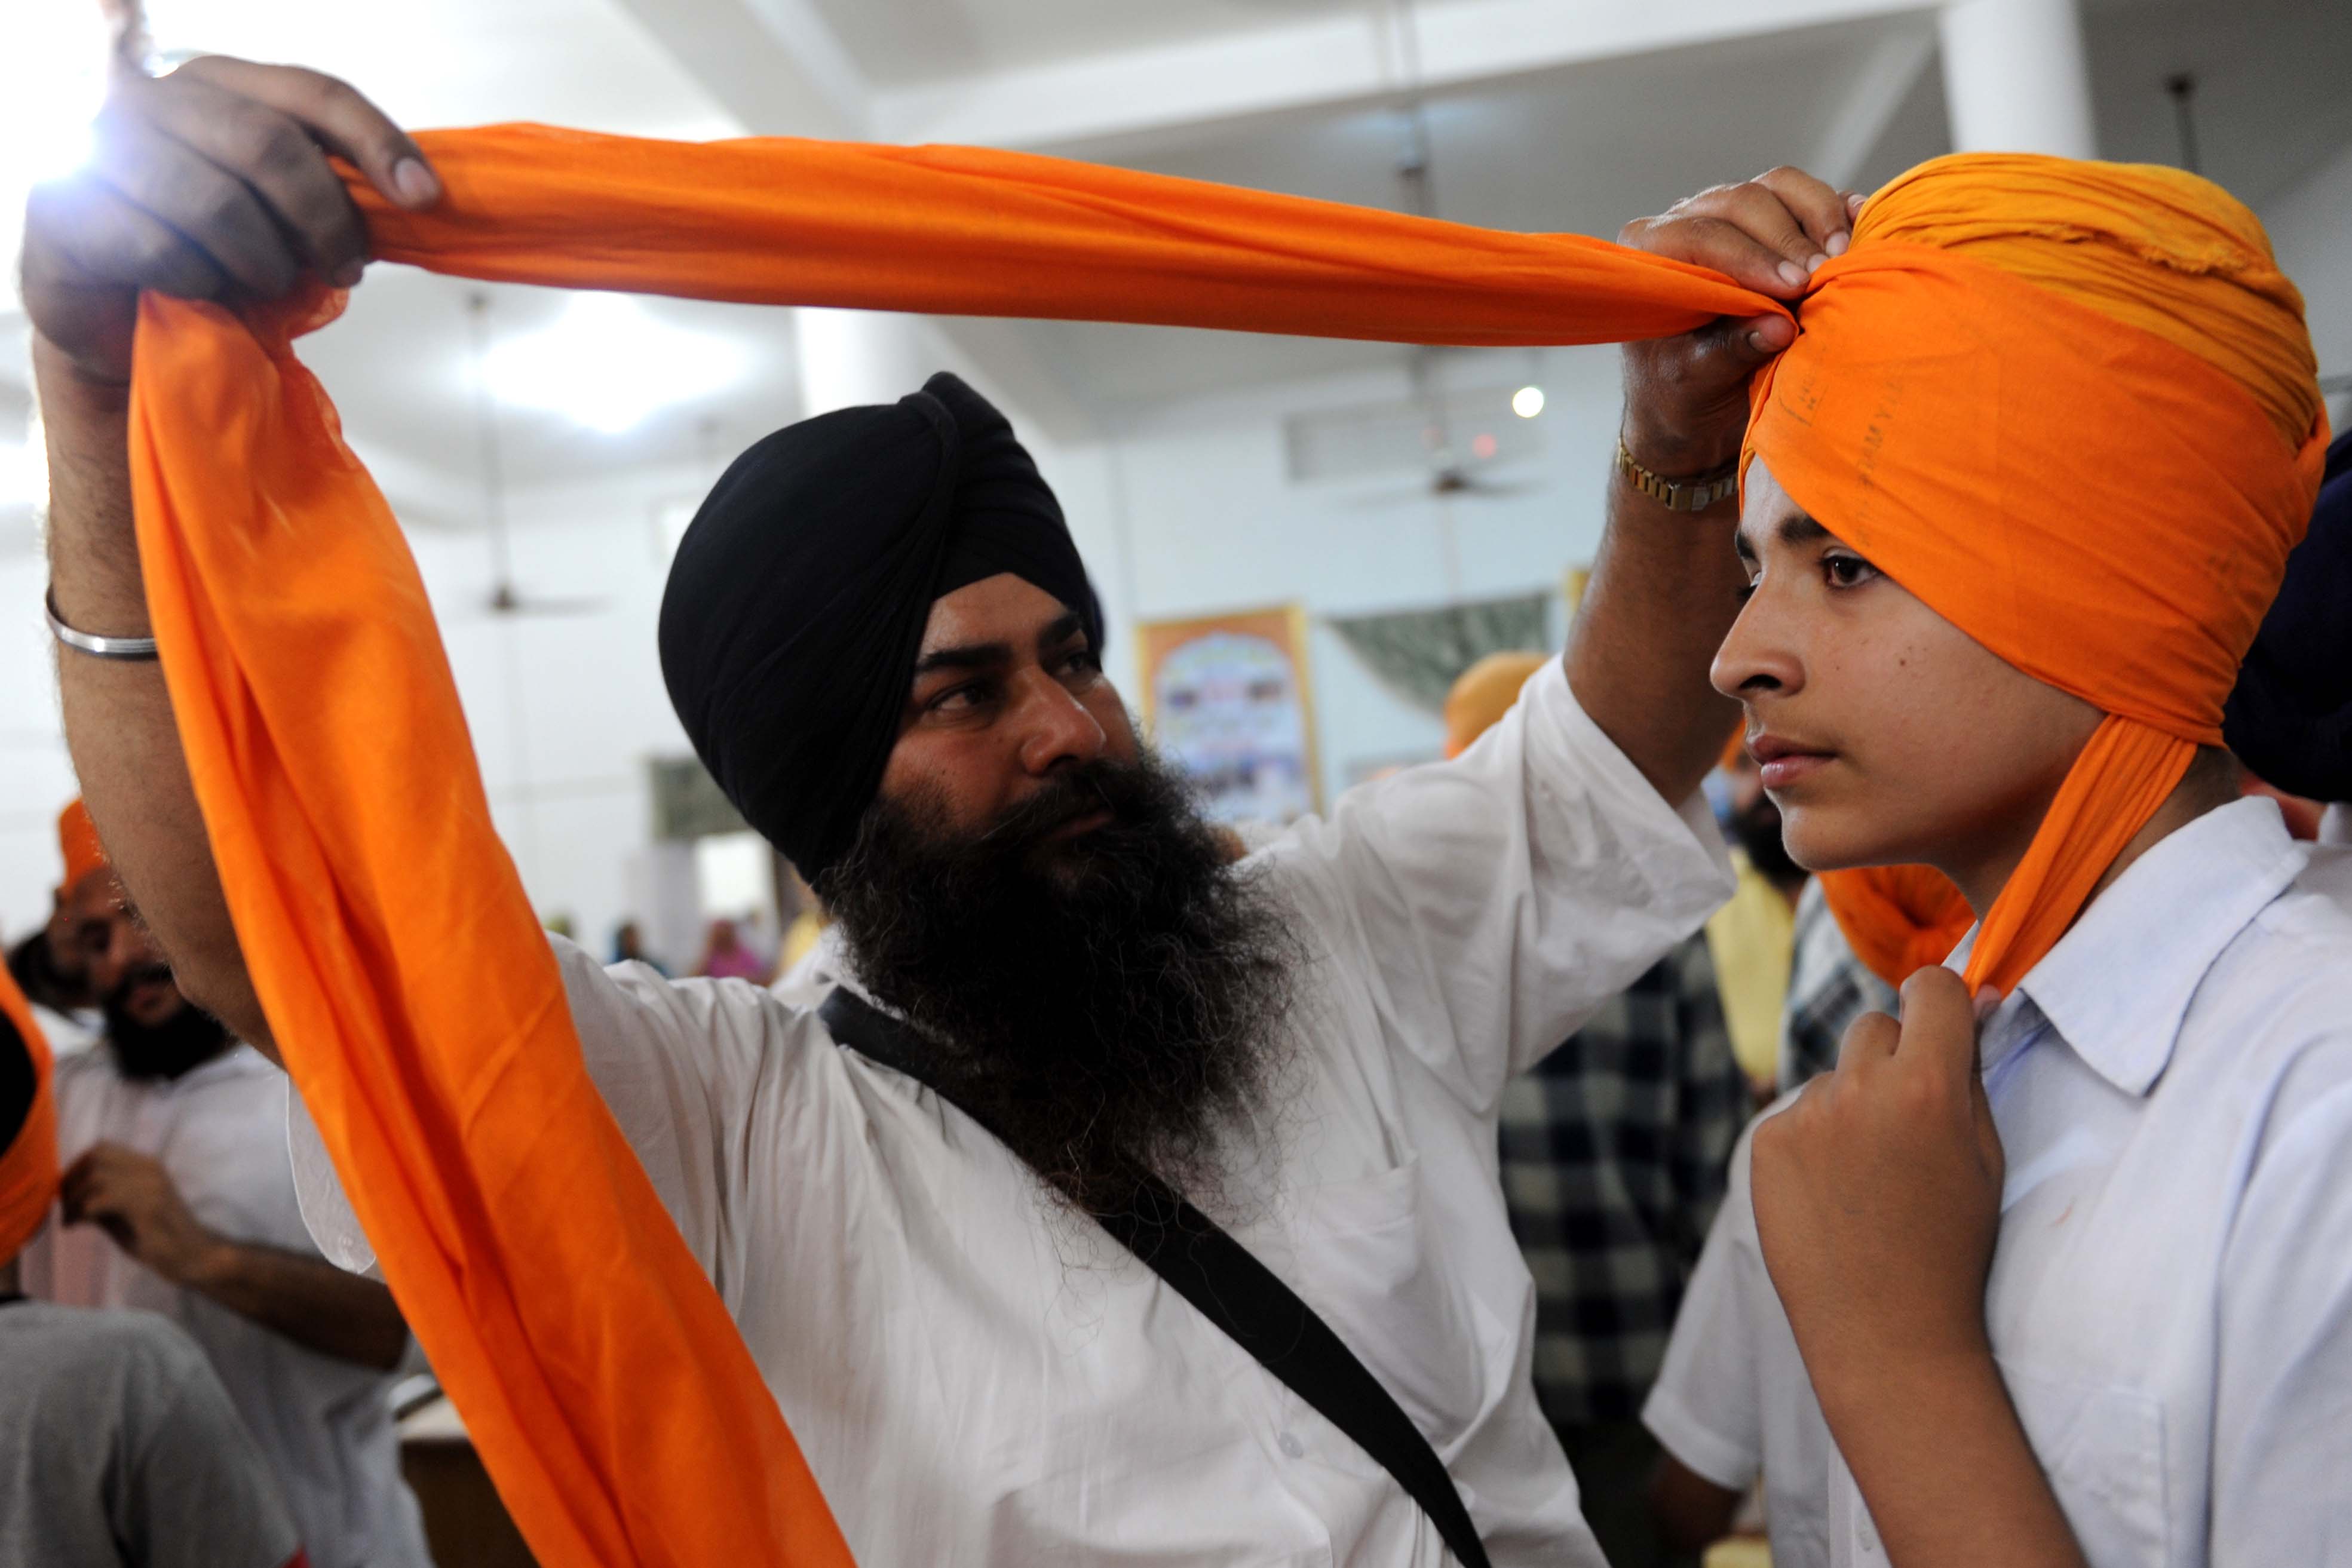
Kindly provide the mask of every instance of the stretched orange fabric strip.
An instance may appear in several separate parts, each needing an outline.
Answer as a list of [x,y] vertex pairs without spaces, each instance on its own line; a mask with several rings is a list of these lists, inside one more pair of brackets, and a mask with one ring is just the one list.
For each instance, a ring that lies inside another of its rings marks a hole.
[[[184,743],[249,966],[280,1044],[394,1289],[543,1563],[840,1563],[846,1553],[772,1399],[586,1077],[552,960],[491,822],[431,613],[396,525],[289,344],[338,307],[320,294],[241,323],[215,308],[144,300],[133,389],[132,470],[149,594]],[[450,195],[430,214],[396,213],[357,186],[380,256],[474,277],[766,302],[1123,320],[1454,344],[1539,344],[1639,339],[1780,308],[1705,272],[1575,236],[1516,235],[997,152],[751,141],[693,147],[508,127],[424,137]],[[2037,373],[2074,341],[2039,347],[2049,296],[1976,298],[1965,266],[1921,249],[1903,267],[1843,261],[1806,311],[1811,343],[1780,393],[1822,403],[1822,343],[1842,335],[1853,399],[1871,396],[1867,345],[1814,321],[1848,294],[1885,296],[1864,329],[1948,332],[1955,316]],[[1932,534],[1962,520],[1942,493],[2046,480],[1965,442],[1906,476],[1916,511],[1882,529]],[[1832,438],[1825,418],[1821,464],[1804,469],[1798,433],[1770,433],[1774,469],[1842,526],[1824,473],[1860,463],[1864,488],[1896,477]],[[2107,322],[2095,356],[2115,365],[2126,330]]]
[[29,1056],[35,1087],[31,1106],[14,1139],[0,1148],[0,1264],[13,1258],[47,1219],[59,1179],[51,1053],[13,976],[0,965],[0,1012],[15,1024]]
[[[403,1306],[540,1561],[547,1564],[842,1563],[848,1554],[763,1382],[585,1074],[551,955],[492,822],[429,606],[392,513],[341,438],[332,407],[289,346],[341,306],[321,293],[240,320],[217,308],[149,297],[142,305],[132,407],[132,473],[148,592],[185,751],[247,961],[277,1039]],[[432,214],[395,214],[361,189],[380,255],[477,277],[754,301],[1131,319],[1456,343],[1547,343],[1678,331],[1717,315],[1774,308],[1711,275],[1580,238],[1514,235],[1012,154],[753,141],[698,148],[515,127],[423,137],[450,195]]]

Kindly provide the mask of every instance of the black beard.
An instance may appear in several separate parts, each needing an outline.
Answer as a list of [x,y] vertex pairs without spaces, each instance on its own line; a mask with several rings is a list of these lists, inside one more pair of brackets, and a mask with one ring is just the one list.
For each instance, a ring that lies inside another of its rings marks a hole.
[[1753,867],[1770,883],[1782,887],[1802,883],[1810,873],[1794,861],[1785,846],[1781,813],[1769,797],[1760,795],[1747,810],[1734,810],[1729,818],[1733,834]]
[[[1219,1137],[1257,1124],[1286,1026],[1300,953],[1286,908],[1254,875],[1233,865],[1225,837],[1198,813],[1178,777],[1149,754],[1133,764],[1089,763],[1060,774],[976,838],[950,831],[937,798],[877,802],[866,810],[852,848],[816,886],[838,920],[857,977],[939,1049],[935,1084],[996,1134],[1068,1201],[1097,1216],[1132,1207],[1142,1174],[1155,1175],[1206,1207],[1216,1204]],[[1055,829],[1108,810],[1111,821],[1076,839],[1055,839]]]
[[224,1053],[233,1040],[226,1025],[184,999],[181,1008],[160,1024],[143,1024],[131,1015],[123,1005],[131,988],[153,978],[170,979],[169,968],[158,966],[129,974],[103,1001],[107,1041],[117,1068],[124,1078],[135,1081],[173,1080]]

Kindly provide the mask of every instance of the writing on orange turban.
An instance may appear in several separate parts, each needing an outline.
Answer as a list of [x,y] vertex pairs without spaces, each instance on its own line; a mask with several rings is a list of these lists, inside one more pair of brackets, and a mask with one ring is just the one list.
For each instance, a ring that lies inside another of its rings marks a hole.
[[57,826],[64,866],[62,891],[69,893],[91,873],[107,869],[110,862],[85,803],[78,797],[61,810]]
[[[2093,704],[2108,716],[2071,769],[2025,858],[1983,921],[1967,968],[1969,983],[2009,990],[2066,931],[2103,873],[2181,779],[2199,747],[2220,745],[2222,706],[2309,514],[2322,470],[2327,429],[2299,294],[2277,269],[2259,222],[2217,185],[2173,169],[1974,153],[1925,163],[1876,193],[1863,210],[1848,253],[1817,273],[1794,345],[1756,379],[1748,447],[1802,507],[1945,618],[2021,671]],[[1826,875],[1823,889],[1859,954],[1905,965],[1965,930],[1964,906],[1910,872]]]
[[58,1181],[55,1108],[52,1095],[50,1052],[21,991],[5,966],[0,966],[0,1265],[14,1258],[47,1218]]

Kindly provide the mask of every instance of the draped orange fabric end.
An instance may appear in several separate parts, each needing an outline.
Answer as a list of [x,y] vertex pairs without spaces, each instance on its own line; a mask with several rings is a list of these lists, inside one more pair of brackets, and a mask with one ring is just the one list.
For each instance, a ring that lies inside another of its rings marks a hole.
[[[402,1303],[542,1563],[845,1563],[847,1552],[758,1372],[587,1079],[553,961],[492,823],[429,608],[395,522],[289,345],[336,305],[318,295],[244,323],[214,307],[143,301],[132,399],[132,475],[148,592],[184,744],[247,961],[279,1044]],[[758,141],[695,147],[512,126],[423,136],[449,196],[429,214],[395,212],[352,181],[380,256],[478,277],[762,302],[1146,322],[1449,344],[1622,341],[1780,308],[1709,273],[1578,236],[1514,235],[1000,152]],[[2081,635],[2125,669],[2112,710],[2165,737],[2210,730],[2221,699],[2173,676],[2233,667],[2295,486],[2230,449],[2252,429],[2277,443],[2260,410],[2221,371],[1978,263],[1911,244],[1861,245],[1824,274],[1796,350],[1759,395],[1758,444],[1791,491],[1947,614],[2044,680],[2064,674],[2031,630],[2044,607],[1984,570],[1976,515],[2000,517],[2053,475],[2105,476],[2118,452],[2220,516],[2183,556],[2231,587],[2222,593],[2084,537],[2036,570],[2149,575],[2189,612],[2155,615],[2134,592],[2085,593]],[[2082,451],[2008,428],[2001,366],[2043,367],[2074,350],[2055,382],[2091,409],[2155,411],[2172,450],[2068,423]],[[1958,416],[1950,450],[1933,457],[1916,436],[1882,446],[1874,410],[1890,395],[1906,415]],[[2157,778],[2171,760],[2122,734],[2100,756]],[[2086,856],[2072,829],[2052,835],[2049,877],[2071,877]],[[2114,792],[2095,779],[2066,820],[2095,819]],[[2022,953],[2048,924],[2033,901],[2007,947]]]
[[44,1036],[12,974],[0,965],[0,1011],[14,1024],[28,1053],[34,1085],[32,1103],[14,1139],[0,1146],[0,1264],[11,1260],[44,1223],[54,1199],[59,1178],[51,1056]]
[[[2300,297],[2273,267],[2258,223],[2220,188],[2176,171],[2015,155],[1959,155],[1922,165],[1870,199],[1846,255],[1822,269],[1801,311],[1799,340],[1756,379],[1748,449],[1818,521],[2001,659],[2109,715],[2076,762],[2022,862],[1981,924],[1966,977],[2008,992],[2063,934],[2108,866],[2182,778],[2199,746],[2219,745],[2221,706],[2309,517],[2327,435]],[[1950,920],[1948,899],[1886,897],[1884,880],[1835,878],[1823,886],[1859,954],[1905,964]]]

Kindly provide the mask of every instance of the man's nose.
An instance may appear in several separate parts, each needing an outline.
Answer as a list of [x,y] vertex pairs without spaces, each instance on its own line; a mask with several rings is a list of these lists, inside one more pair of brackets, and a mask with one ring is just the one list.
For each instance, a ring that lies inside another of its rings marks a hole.
[[1061,766],[1091,761],[1103,755],[1108,741],[1105,730],[1085,706],[1065,686],[1040,672],[1024,684],[1020,711],[1020,760],[1024,771],[1039,777]]
[[1765,694],[1792,695],[1804,685],[1802,662],[1786,631],[1785,620],[1766,588],[1760,588],[1748,600],[1709,667],[1711,683],[1721,695],[1748,701]]

